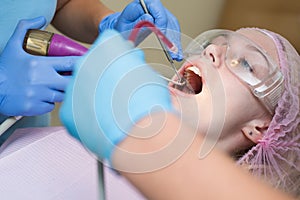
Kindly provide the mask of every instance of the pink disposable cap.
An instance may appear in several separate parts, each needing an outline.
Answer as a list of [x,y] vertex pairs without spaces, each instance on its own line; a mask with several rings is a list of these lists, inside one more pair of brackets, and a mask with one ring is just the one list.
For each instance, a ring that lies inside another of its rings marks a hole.
[[279,60],[280,69],[284,77],[284,89],[282,94],[278,100],[274,115],[267,131],[264,135],[262,139],[243,156],[239,159],[238,164],[243,165],[248,168],[251,173],[268,181],[276,187],[296,196],[300,197],[300,124],[300,92],[300,56],[292,45],[283,37],[278,34],[267,30],[256,28],[248,28],[246,29],[259,31],[269,36],[275,43]]

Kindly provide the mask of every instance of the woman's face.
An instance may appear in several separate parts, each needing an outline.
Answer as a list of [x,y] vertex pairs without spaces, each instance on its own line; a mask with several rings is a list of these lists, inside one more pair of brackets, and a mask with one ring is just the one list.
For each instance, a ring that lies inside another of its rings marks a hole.
[[[180,67],[179,73],[186,78],[189,86],[196,94],[188,94],[190,90],[184,89],[181,91],[176,89],[171,85],[170,89],[175,107],[181,112],[186,122],[195,125],[198,132],[205,135],[212,139],[217,139],[219,147],[229,152],[232,152],[238,149],[247,148],[255,143],[257,139],[262,138],[263,130],[267,128],[271,118],[264,106],[253,94],[248,85],[239,78],[229,69],[227,60],[229,56],[228,53],[227,45],[218,45],[210,44],[198,55],[193,55],[187,58],[186,62]],[[243,29],[238,32],[247,37],[260,46],[278,63],[276,49],[271,39],[265,35],[257,31],[247,29]],[[259,56],[253,58],[253,54],[251,59],[255,61],[260,60]],[[241,42],[233,39],[231,42]],[[259,74],[267,73],[262,70]],[[242,57],[249,57],[249,55],[242,55]],[[256,137],[253,140],[249,136]]]

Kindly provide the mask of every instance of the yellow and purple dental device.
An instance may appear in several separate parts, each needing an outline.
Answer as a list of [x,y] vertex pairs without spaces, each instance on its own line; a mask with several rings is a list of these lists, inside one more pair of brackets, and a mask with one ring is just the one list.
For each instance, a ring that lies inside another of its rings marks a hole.
[[23,47],[25,51],[29,53],[34,55],[51,56],[80,56],[84,54],[88,49],[82,45],[62,35],[42,30],[34,29],[30,29],[32,30],[28,30],[24,40]]

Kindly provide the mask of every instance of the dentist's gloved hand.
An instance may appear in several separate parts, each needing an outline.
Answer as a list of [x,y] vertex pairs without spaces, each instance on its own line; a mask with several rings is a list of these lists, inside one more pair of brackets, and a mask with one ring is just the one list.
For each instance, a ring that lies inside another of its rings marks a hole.
[[[183,57],[182,54],[182,50],[180,34],[180,27],[178,21],[175,16],[166,9],[159,0],[145,0],[146,6],[150,14],[146,14],[141,5],[139,0],[133,0],[121,13],[119,12],[109,15],[101,21],[99,25],[99,29],[100,33],[106,29],[115,29],[120,32],[128,31],[132,30],[137,23],[143,20],[149,21],[155,24],[178,49],[178,53],[176,54],[169,52],[174,60],[181,61]],[[149,33],[148,31],[144,31],[144,32],[138,40],[140,42],[147,37]]]
[[67,72],[72,71],[72,68],[77,58],[73,57],[52,57],[34,56],[29,54],[23,50],[23,40],[28,29],[37,29],[42,28],[46,21],[42,16],[31,20],[21,20],[18,24],[14,32],[0,56],[0,113],[9,116],[31,116],[43,114],[53,110],[54,106],[54,102],[62,102],[64,95],[64,91],[69,81],[69,77],[62,76],[57,72]]
[[167,84],[156,72],[145,63],[143,51],[135,48],[131,42],[124,40],[122,36],[114,30],[105,30],[96,41],[87,54],[83,56],[76,66],[74,72],[74,77],[67,89],[65,99],[61,107],[60,112],[61,121],[66,127],[70,134],[76,138],[81,142],[100,159],[107,159],[110,161],[112,154],[119,143],[128,136],[127,134],[138,120],[146,116],[151,111],[160,111],[173,112],[173,109]]

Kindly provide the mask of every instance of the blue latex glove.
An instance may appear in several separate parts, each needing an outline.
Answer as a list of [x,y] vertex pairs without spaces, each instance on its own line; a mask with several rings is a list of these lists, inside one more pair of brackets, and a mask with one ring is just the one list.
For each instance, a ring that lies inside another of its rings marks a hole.
[[31,116],[43,114],[53,110],[54,106],[54,102],[62,102],[64,95],[64,91],[68,83],[70,78],[62,76],[57,72],[63,72],[72,71],[72,68],[77,58],[73,57],[52,57],[34,56],[29,54],[23,50],[23,40],[28,29],[40,29],[46,22],[44,16],[30,20],[21,20],[18,24],[14,32],[0,56],[0,113],[9,116]]
[[80,141],[100,159],[107,159],[110,161],[112,153],[116,147],[123,139],[127,137],[127,134],[138,120],[147,115],[150,111],[157,110],[173,111],[169,91],[166,82],[151,68],[145,63],[143,51],[135,49],[132,43],[123,39],[121,35],[114,30],[106,30],[99,37],[89,51],[76,66],[74,73],[74,80],[72,80],[66,91],[66,97],[61,107],[60,112],[61,121],[66,127],[70,134]]
[[[149,21],[155,24],[178,49],[177,55],[170,51],[172,58],[178,61],[181,61],[183,57],[182,55],[182,51],[180,31],[180,27],[178,21],[175,16],[166,9],[159,0],[145,0],[146,6],[150,14],[146,14],[141,5],[139,0],[135,0],[127,5],[125,9],[121,13],[119,12],[109,15],[100,22],[99,27],[100,33],[106,29],[115,29],[120,32],[131,31],[137,23],[143,20]],[[138,40],[139,43],[148,36],[149,32],[150,31],[146,31]]]

